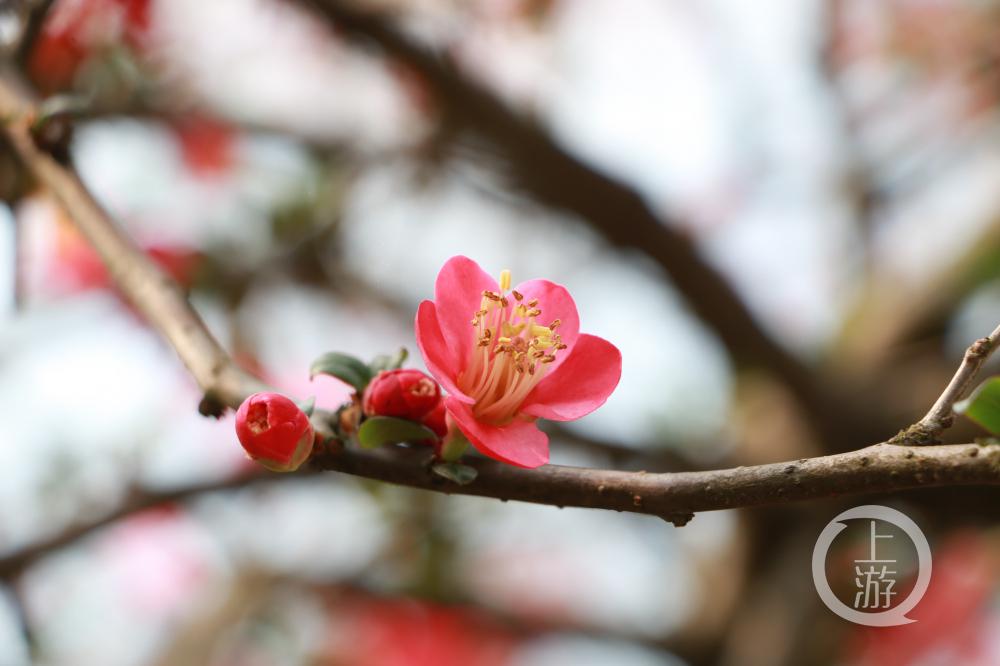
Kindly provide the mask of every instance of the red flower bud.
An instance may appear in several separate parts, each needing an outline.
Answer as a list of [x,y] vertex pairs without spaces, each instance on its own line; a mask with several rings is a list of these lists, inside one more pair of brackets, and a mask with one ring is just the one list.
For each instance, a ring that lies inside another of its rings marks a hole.
[[280,472],[293,471],[302,465],[312,451],[314,440],[314,431],[307,415],[290,398],[274,393],[256,393],[245,400],[238,409],[236,416],[236,433],[248,456],[270,470]]
[[446,410],[442,399],[434,409],[424,416],[422,423],[436,433],[441,438],[445,437],[448,431],[448,426],[446,420]]
[[413,369],[398,369],[380,372],[369,384],[364,394],[363,409],[366,416],[387,416],[401,418],[419,422],[428,414],[441,404],[440,388],[435,381],[423,372]]

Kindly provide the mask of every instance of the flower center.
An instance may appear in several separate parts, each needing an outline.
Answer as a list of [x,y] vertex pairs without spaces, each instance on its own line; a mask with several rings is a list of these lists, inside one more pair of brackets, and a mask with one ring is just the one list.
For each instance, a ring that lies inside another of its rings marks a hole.
[[475,342],[466,368],[458,379],[458,388],[475,400],[473,412],[477,419],[500,427],[512,421],[524,400],[545,374],[549,365],[556,360],[556,352],[567,348],[556,331],[561,322],[556,318],[547,324],[538,323],[542,313],[538,299],[525,300],[525,296],[510,288],[511,278],[509,270],[504,270],[500,277],[500,292],[484,291],[479,309],[474,314],[471,322]]

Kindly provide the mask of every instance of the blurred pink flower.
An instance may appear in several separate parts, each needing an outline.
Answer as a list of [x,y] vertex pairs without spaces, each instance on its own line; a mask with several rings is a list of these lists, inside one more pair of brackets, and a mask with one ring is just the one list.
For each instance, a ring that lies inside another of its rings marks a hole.
[[529,280],[511,290],[509,270],[502,273],[499,284],[469,258],[457,255],[446,262],[436,280],[434,301],[422,301],[416,317],[416,338],[428,368],[449,394],[444,403],[450,418],[477,449],[489,456],[514,465],[533,468],[549,461],[548,438],[534,423],[538,417],[561,421],[573,420],[591,412],[604,403],[619,382],[621,371],[621,354],[615,346],[600,337],[579,333],[579,320],[575,302],[564,287],[546,280]]
[[132,609],[143,613],[177,613],[204,592],[212,574],[197,526],[177,504],[169,504],[137,513],[111,528],[100,545],[120,593]]
[[327,645],[318,662],[325,664],[353,664],[357,666],[500,666],[511,663],[511,656],[516,646],[515,638],[499,623],[474,609],[460,606],[449,607],[411,600],[367,599],[360,597],[345,597],[335,606]]

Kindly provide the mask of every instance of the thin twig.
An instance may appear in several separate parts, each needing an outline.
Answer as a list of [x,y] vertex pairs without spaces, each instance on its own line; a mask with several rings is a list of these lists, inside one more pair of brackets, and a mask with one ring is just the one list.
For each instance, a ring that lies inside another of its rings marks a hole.
[[29,565],[48,554],[61,549],[105,527],[133,514],[162,505],[179,502],[210,493],[237,489],[260,483],[268,483],[299,477],[292,477],[256,471],[227,479],[196,484],[167,491],[145,491],[136,493],[127,501],[109,513],[69,527],[59,533],[13,552],[0,556],[0,580],[13,580]]
[[1000,325],[989,336],[976,340],[966,351],[957,371],[945,389],[924,417],[915,424],[898,435],[897,441],[913,444],[931,444],[937,442],[940,434],[952,425],[954,418],[954,404],[968,396],[981,367],[1000,344]]

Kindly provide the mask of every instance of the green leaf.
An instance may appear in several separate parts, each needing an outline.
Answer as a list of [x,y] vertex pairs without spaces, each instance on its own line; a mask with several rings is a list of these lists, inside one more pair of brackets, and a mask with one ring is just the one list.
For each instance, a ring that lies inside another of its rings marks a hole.
[[310,380],[318,374],[323,374],[335,377],[354,387],[361,394],[372,378],[372,373],[368,365],[351,355],[335,352],[331,352],[321,356],[313,362],[310,368]]
[[369,365],[371,372],[373,376],[383,371],[401,368],[408,357],[408,351],[405,347],[401,347],[397,353],[393,355],[380,355],[374,358]]
[[994,434],[1000,434],[1000,376],[987,379],[975,389],[969,398],[954,404],[954,410],[968,417]]
[[424,440],[434,440],[437,436],[432,430],[416,422],[393,417],[376,416],[366,419],[361,425],[357,434],[360,445],[364,448],[375,448],[389,443],[412,442],[418,442]]
[[455,462],[443,462],[432,465],[431,470],[438,475],[443,477],[460,485],[466,485],[474,481],[478,474],[477,470],[470,466]]
[[296,401],[296,403],[299,407],[307,416],[311,417],[314,411],[315,407],[316,398],[317,397],[313,396],[304,401]]

